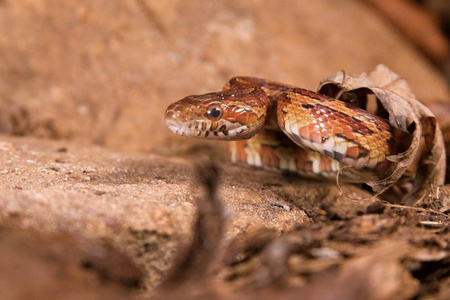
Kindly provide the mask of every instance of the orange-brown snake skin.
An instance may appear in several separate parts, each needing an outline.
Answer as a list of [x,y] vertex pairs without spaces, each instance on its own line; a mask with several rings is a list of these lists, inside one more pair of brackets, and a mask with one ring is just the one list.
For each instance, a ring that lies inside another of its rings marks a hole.
[[317,178],[334,178],[337,172],[342,169],[341,176],[343,180],[354,182],[364,182],[382,179],[390,174],[389,170],[392,165],[386,158],[394,152],[394,145],[391,128],[385,120],[364,110],[353,107],[344,102],[321,94],[275,82],[251,77],[235,77],[228,82],[222,91],[195,96],[188,96],[170,105],[166,110],[165,121],[170,130],[179,135],[220,140],[232,141],[230,148],[232,161],[237,162],[245,162],[254,166],[291,171],[305,176]]

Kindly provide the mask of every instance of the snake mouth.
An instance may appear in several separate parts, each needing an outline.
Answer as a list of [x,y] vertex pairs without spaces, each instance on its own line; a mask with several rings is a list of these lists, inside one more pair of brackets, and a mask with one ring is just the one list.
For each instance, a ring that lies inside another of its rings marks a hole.
[[170,131],[175,134],[182,136],[205,138],[215,140],[225,140],[229,141],[249,138],[255,134],[260,128],[260,123],[256,126],[253,124],[242,123],[236,119],[240,118],[246,120],[250,117],[244,118],[240,116],[245,112],[241,110],[237,111],[238,115],[230,119],[227,119],[228,114],[217,120],[205,116],[206,111],[198,108],[198,105],[186,105],[182,106],[177,102],[168,107],[165,116],[165,122]]
[[220,129],[214,130],[210,129],[212,123],[206,122],[188,122],[180,124],[171,120],[166,120],[166,124],[170,131],[175,134],[182,136],[195,137],[212,139],[223,140],[235,140],[242,139],[245,131],[248,131],[249,127],[246,125],[242,125],[234,128],[230,130],[226,130],[227,126],[221,125]]

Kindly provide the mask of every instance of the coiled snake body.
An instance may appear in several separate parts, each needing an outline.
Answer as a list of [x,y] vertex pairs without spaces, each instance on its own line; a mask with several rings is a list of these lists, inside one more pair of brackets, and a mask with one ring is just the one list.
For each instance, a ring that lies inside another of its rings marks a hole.
[[394,146],[391,127],[384,119],[336,99],[310,91],[279,83],[251,77],[235,77],[228,82],[222,91],[195,96],[189,96],[170,105],[166,110],[165,121],[170,130],[179,135],[231,141],[231,157],[233,162],[245,162],[251,165],[291,171],[310,177],[335,178],[337,172],[342,169],[340,175],[343,180],[354,182],[365,182],[381,179],[389,175],[392,164],[385,158],[393,153]]

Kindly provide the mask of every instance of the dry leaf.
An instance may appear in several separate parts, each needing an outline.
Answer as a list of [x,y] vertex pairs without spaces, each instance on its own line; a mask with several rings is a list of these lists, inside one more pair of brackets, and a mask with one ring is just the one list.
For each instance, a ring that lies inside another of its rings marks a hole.
[[401,263],[402,257],[406,256],[409,250],[408,244],[400,242],[386,242],[380,244],[363,256],[351,259],[343,265],[340,274],[335,278],[336,290],[345,286],[348,288],[347,293],[343,299],[409,299],[416,294],[419,288],[419,281],[413,277]]
[[[378,112],[384,112],[391,126],[404,136],[411,136],[411,141],[408,147],[401,152],[386,158],[395,163],[395,169],[391,175],[382,180],[368,183],[376,193],[384,192],[393,187],[391,191],[408,189],[396,202],[407,205],[414,205],[419,203],[425,196],[430,195],[437,198],[438,187],[444,185],[445,173],[445,150],[441,131],[435,117],[429,109],[418,101],[411,92],[406,80],[383,65],[379,65],[369,76],[364,73],[357,76],[352,76],[340,71],[328,77],[319,87],[319,92],[343,100],[351,98],[364,108],[367,103],[367,95],[373,94],[377,97]],[[396,143],[401,146],[403,138],[396,137]]]

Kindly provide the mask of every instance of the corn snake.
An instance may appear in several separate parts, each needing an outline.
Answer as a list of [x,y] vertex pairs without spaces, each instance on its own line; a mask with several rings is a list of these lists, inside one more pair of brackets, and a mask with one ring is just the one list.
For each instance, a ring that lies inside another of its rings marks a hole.
[[317,93],[285,84],[252,77],[234,77],[227,83],[222,91],[193,96],[188,96],[170,105],[166,110],[165,117],[166,124],[173,133],[185,136],[230,141],[231,158],[233,162],[242,162],[259,167],[292,171],[308,177],[319,178],[334,178],[339,170],[343,180],[351,182],[364,182],[378,180],[388,176],[393,164],[386,158],[394,152],[393,130],[386,120],[348,103]]

